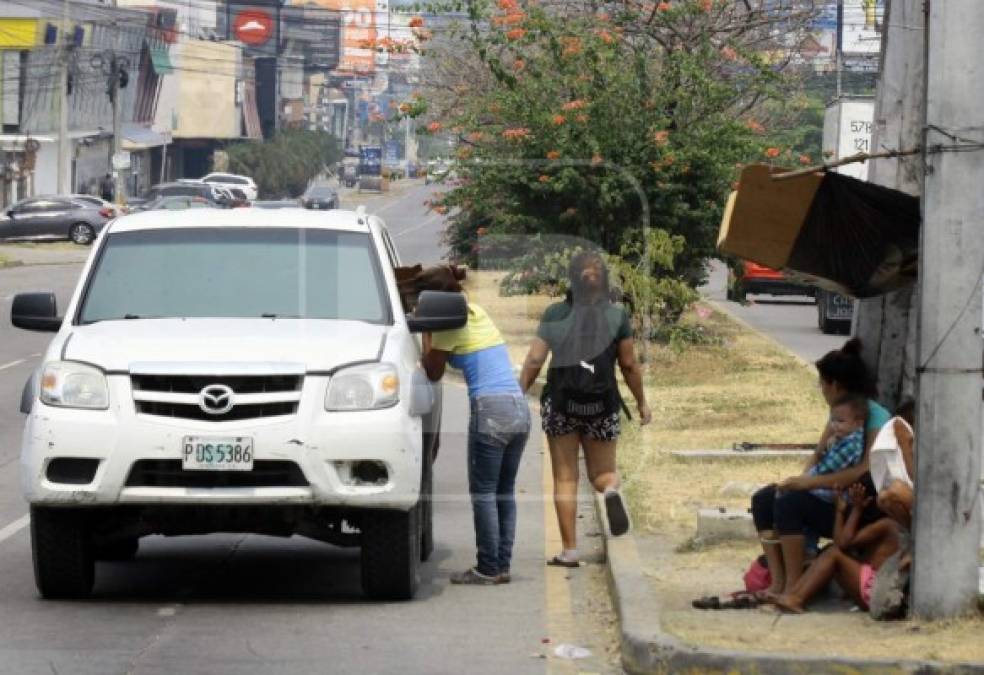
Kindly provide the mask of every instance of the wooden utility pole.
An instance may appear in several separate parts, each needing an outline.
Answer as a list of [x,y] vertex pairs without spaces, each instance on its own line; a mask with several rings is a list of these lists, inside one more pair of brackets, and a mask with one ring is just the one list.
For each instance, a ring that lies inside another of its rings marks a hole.
[[[984,4],[978,0],[948,0],[930,3],[928,26],[926,147],[930,149],[926,157],[920,256],[920,302],[917,358],[918,390],[915,546],[912,607],[917,616],[933,619],[955,616],[970,610],[976,605],[981,523],[980,487],[982,440],[984,342],[982,338],[982,275],[984,271],[984,151],[980,148],[984,138],[979,112],[984,108],[984,67],[979,56],[979,36],[984,34]],[[932,153],[933,145],[967,145],[967,151]]]

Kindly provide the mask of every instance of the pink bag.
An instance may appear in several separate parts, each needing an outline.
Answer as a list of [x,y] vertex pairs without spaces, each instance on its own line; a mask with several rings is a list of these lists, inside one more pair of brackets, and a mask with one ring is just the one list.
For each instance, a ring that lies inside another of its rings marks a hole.
[[753,561],[746,572],[743,577],[747,592],[756,592],[765,590],[770,587],[772,580],[770,572],[762,556]]

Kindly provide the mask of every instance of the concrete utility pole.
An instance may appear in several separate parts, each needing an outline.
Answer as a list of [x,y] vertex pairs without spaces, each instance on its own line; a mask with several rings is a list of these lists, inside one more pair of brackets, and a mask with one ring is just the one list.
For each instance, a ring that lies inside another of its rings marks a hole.
[[[885,12],[881,62],[871,147],[874,152],[911,149],[922,146],[925,116],[926,0],[887,0]],[[854,334],[862,339],[864,360],[876,377],[879,402],[891,409],[903,398],[914,395],[915,384],[915,360],[918,306],[918,294],[912,287],[857,302]],[[868,181],[920,197],[923,186],[923,160],[920,156],[871,160]]]
[[123,64],[114,52],[111,64],[110,86],[112,103],[113,127],[112,147],[110,164],[114,183],[114,202],[119,205],[123,204],[123,186],[121,176],[121,171],[115,164],[120,155],[121,147],[121,112],[120,95],[121,71]]
[[62,22],[58,32],[58,59],[59,69],[58,88],[55,93],[55,98],[57,102],[59,127],[57,154],[57,190],[59,194],[66,194],[70,191],[67,183],[68,153],[68,93],[69,43],[67,31],[70,15],[70,0],[63,0]]
[[976,604],[981,521],[980,489],[982,441],[982,368],[984,361],[981,287],[984,261],[984,192],[979,188],[984,172],[984,131],[980,123],[980,112],[984,107],[984,66],[979,57],[979,36],[984,34],[984,4],[977,0],[950,0],[930,3],[928,32],[926,145],[967,146],[966,152],[931,152],[926,156],[920,260],[920,301],[917,361],[918,383],[917,456],[913,609],[916,615],[930,619],[951,617],[971,610]]

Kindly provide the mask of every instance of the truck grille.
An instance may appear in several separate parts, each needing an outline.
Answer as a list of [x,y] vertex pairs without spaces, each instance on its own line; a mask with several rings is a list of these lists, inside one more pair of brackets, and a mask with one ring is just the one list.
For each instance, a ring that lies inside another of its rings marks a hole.
[[[266,417],[292,415],[297,412],[303,381],[303,375],[271,375],[229,376],[133,374],[130,379],[137,413],[145,415],[216,422],[246,420]],[[220,411],[203,408],[202,391],[214,387],[219,388],[230,396],[231,407]]]
[[295,462],[276,460],[256,460],[252,471],[187,471],[183,469],[181,460],[139,460],[133,464],[126,482],[126,487],[174,487],[197,488],[250,487],[305,487],[309,484],[299,466]]

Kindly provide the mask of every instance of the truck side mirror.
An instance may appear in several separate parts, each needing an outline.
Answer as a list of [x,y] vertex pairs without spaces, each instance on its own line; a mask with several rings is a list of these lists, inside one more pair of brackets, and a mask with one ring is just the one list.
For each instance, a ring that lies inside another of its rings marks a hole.
[[463,294],[452,292],[422,291],[419,296],[415,312],[406,316],[409,329],[412,333],[443,331],[461,328],[466,324],[468,312],[467,303]]
[[56,332],[60,329],[63,319],[57,315],[57,302],[54,294],[49,292],[21,293],[14,297],[11,309],[11,322],[15,327],[28,330],[52,332]]

